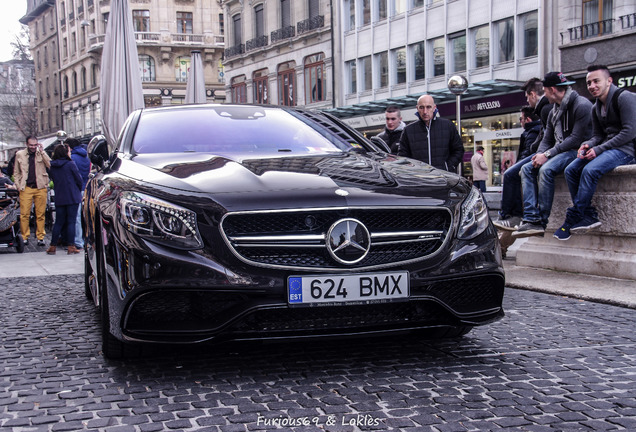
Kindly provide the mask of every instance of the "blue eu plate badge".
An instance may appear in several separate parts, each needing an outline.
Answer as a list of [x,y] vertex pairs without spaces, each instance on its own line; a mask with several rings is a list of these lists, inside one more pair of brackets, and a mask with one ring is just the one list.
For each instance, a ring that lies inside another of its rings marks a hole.
[[296,303],[302,303],[302,277],[292,277],[288,279],[289,293],[289,304]]

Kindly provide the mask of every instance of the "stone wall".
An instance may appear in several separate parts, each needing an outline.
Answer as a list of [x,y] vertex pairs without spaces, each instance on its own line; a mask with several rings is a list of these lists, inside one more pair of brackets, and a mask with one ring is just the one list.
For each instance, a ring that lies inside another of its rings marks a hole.
[[571,205],[571,200],[563,174],[556,179],[554,203],[545,236],[531,238],[520,247],[516,256],[516,265],[618,278],[636,280],[636,165],[628,165],[619,167],[601,178],[592,203],[597,209],[602,226],[585,234],[573,234],[568,241],[560,241],[554,238],[553,233],[564,223],[566,209]]

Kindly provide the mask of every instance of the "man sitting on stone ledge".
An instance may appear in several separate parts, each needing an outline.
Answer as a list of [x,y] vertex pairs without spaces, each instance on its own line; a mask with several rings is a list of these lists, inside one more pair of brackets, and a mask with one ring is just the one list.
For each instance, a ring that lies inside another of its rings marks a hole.
[[596,100],[592,110],[593,136],[583,143],[579,149],[577,158],[567,166],[564,172],[573,204],[567,211],[564,224],[554,233],[554,237],[560,240],[568,240],[571,232],[583,232],[601,225],[595,209],[591,204],[599,179],[606,173],[621,165],[634,163],[636,139],[636,94],[617,88],[612,82],[609,69],[603,65],[593,65],[588,68],[586,80],[588,90]]
[[553,203],[555,177],[560,174],[576,157],[577,148],[591,136],[591,111],[592,105],[590,101],[580,95],[569,86],[575,82],[568,80],[561,72],[550,72],[545,75],[543,82],[546,97],[554,105],[549,115],[545,132],[536,154],[532,156],[531,162],[524,164],[521,169],[522,188],[524,205],[523,216],[523,221],[513,233],[511,237],[543,236],[547,225]]

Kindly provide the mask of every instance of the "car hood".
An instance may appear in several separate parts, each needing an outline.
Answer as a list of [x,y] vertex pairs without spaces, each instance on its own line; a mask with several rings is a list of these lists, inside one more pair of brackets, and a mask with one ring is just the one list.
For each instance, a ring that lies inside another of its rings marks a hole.
[[292,206],[304,206],[321,201],[325,204],[336,205],[333,201],[337,195],[346,205],[367,204],[381,195],[394,198],[388,201],[384,198],[383,205],[408,205],[405,199],[428,199],[430,205],[440,205],[448,199],[449,192],[462,180],[458,175],[437,169],[418,161],[390,155],[351,152],[329,155],[231,158],[201,153],[183,154],[146,154],[120,160],[116,165],[119,174],[156,187],[172,189],[172,193],[188,192],[198,194],[213,195],[215,200],[229,209],[255,208],[255,203],[264,202],[278,206],[284,201]]

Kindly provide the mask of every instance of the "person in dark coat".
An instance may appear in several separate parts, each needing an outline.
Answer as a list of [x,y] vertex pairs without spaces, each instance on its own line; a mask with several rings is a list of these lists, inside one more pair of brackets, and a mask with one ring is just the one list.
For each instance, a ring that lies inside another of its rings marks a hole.
[[50,176],[54,184],[56,203],[56,218],[50,246],[47,250],[47,254],[55,254],[57,244],[61,233],[64,228],[66,235],[66,241],[68,245],[68,254],[74,254],[80,251],[74,246],[75,229],[75,225],[78,207],[81,200],[82,180],[76,164],[71,160],[71,150],[69,146],[65,144],[59,144],[54,148],[50,171]]
[[533,150],[533,147],[542,127],[539,117],[531,106],[524,106],[521,110],[520,122],[524,130],[520,137],[520,143],[517,160],[522,160],[535,153],[539,143],[536,143],[536,146]]
[[392,154],[397,154],[400,139],[402,132],[406,125],[402,120],[401,112],[398,106],[392,105],[385,109],[385,119],[386,123],[385,130],[376,136],[381,139],[386,143]]
[[464,147],[456,127],[451,121],[439,117],[438,111],[433,98],[429,95],[423,95],[418,99],[416,116],[420,119],[410,124],[405,127],[401,136],[398,152],[398,156],[405,156],[425,162],[437,168],[452,172],[456,172],[459,165],[462,161],[464,153]]
[[[82,145],[80,141],[74,138],[69,138],[65,141],[71,149],[71,158],[77,167],[82,179],[82,198],[89,176],[91,167],[91,163],[84,145]],[[84,247],[83,234],[81,220],[81,203],[77,212],[74,243],[76,248],[80,249]]]

